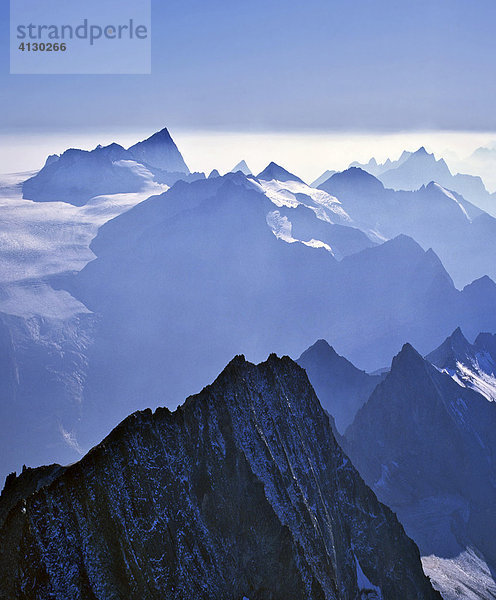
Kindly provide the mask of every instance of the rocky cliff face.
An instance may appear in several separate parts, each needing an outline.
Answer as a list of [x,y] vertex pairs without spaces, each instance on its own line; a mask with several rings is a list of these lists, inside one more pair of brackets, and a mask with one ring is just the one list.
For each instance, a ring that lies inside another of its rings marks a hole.
[[[496,523],[495,519],[496,495],[496,465],[494,459],[496,452],[496,405],[475,391],[459,385],[448,374],[441,372],[421,357],[409,344],[393,359],[391,371],[377,387],[345,433],[344,447],[365,480],[377,494],[378,498],[393,509],[409,534],[417,543],[423,556],[434,556],[444,559],[455,559],[469,549],[473,550],[493,574],[496,567]],[[453,579],[437,577],[436,582],[446,598],[492,598],[496,592],[494,582],[490,576],[491,592],[481,584],[481,572],[477,574],[478,582],[470,584],[470,574],[480,568],[465,565],[464,593],[458,592]]]
[[377,385],[385,377],[381,375],[371,375],[357,368],[345,358],[337,354],[335,350],[324,340],[318,340],[299,357],[298,364],[305,369],[322,405],[335,420],[336,426],[340,434],[344,434],[345,430],[352,422],[357,412],[365,403]]
[[211,386],[189,399],[173,413],[166,409],[135,413],[122,422],[99,446],[11,509],[0,532],[0,599],[183,599],[187,598],[314,599],[440,599],[421,570],[418,550],[390,510],[377,501],[335,441],[328,420],[303,370],[289,359],[272,357],[256,367],[237,356]]

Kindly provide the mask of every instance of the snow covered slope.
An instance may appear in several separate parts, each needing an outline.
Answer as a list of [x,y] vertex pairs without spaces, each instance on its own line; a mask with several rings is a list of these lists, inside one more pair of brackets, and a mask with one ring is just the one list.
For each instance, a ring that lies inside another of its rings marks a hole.
[[426,356],[427,360],[448,374],[461,385],[475,390],[491,401],[496,401],[496,335],[481,333],[471,345],[458,327],[438,348]]
[[191,174],[166,128],[144,141],[136,144],[127,150],[115,143],[104,147],[98,146],[92,151],[73,149],[66,150],[61,156],[51,155],[40,172],[27,179],[23,185],[23,198],[44,202],[64,202],[78,206],[82,206],[95,196],[123,193],[133,193],[147,191],[152,182],[171,185],[180,179],[194,180],[205,176],[198,173]]
[[66,277],[84,267],[95,256],[88,246],[101,225],[140,202],[153,193],[163,191],[166,187],[151,182],[142,193],[121,194],[95,198],[80,208],[64,202],[39,203],[21,198],[21,184],[28,174],[1,176],[0,181],[0,370],[1,377],[0,428],[0,479],[24,463],[34,465],[55,461],[73,462],[82,454],[77,438],[77,431],[81,421],[86,421],[87,409],[84,399],[88,349],[91,345],[93,332],[99,318],[61,286]]

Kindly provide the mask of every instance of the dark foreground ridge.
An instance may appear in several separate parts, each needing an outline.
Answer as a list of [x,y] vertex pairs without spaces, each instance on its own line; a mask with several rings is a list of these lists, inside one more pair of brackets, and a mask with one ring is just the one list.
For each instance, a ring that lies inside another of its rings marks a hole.
[[127,418],[102,442],[77,463],[60,472],[52,482],[17,502],[8,514],[0,531],[0,598],[5,599],[177,599],[227,599],[274,600],[439,599],[422,570],[418,550],[390,510],[378,502],[336,442],[328,420],[304,372],[291,359],[273,356],[256,366],[236,356],[212,385],[189,399],[173,413],[166,409],[138,412]]

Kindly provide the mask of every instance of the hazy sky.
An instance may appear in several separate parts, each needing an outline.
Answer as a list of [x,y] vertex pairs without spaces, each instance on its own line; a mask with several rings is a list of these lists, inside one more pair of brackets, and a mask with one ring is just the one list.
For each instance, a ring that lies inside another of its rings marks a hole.
[[496,3],[492,0],[393,0],[324,0],[294,1],[248,0],[244,2],[211,0],[152,0],[152,75],[125,76],[36,76],[8,75],[8,1],[1,1],[0,127],[3,132],[39,131],[157,129],[166,124],[173,130],[218,129],[229,131],[299,131],[303,130],[382,131],[429,129],[496,131],[496,71],[494,67],[496,58]]
[[[367,161],[372,156],[383,162],[387,157],[398,158],[403,150],[416,150],[422,145],[438,156],[444,156],[455,173],[460,167],[463,172],[473,172],[472,166],[465,161],[460,165],[457,157],[465,159],[474,149],[483,145],[492,146],[496,140],[496,133],[477,132],[404,131],[394,133],[306,132],[229,132],[206,130],[193,130],[174,129],[171,133],[191,170],[209,172],[215,167],[223,174],[244,158],[255,173],[260,172],[272,159],[310,182],[327,169],[344,169],[354,160]],[[127,147],[151,134],[152,130],[143,128],[139,130],[115,132],[93,131],[89,132],[45,133],[40,132],[33,135],[0,134],[0,173],[25,171],[39,169],[49,154],[62,152],[69,147],[92,149],[99,143],[106,144],[116,141]],[[496,189],[496,179],[484,178],[491,190]]]

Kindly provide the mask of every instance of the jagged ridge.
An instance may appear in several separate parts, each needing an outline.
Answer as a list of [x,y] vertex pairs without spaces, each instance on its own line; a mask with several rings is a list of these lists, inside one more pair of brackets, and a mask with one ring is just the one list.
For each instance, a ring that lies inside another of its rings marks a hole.
[[[272,356],[258,367],[237,356],[214,382],[173,413],[166,409],[148,410],[131,415],[81,461],[72,466],[50,484],[22,501],[11,511],[0,534],[0,598],[99,598],[124,597],[128,599],[241,598],[260,599],[297,598],[354,600],[358,597],[393,599],[440,598],[421,571],[418,549],[405,535],[394,514],[376,500],[335,441],[328,421],[303,370],[289,359]],[[383,594],[369,590],[360,594],[356,571],[361,571]]]

